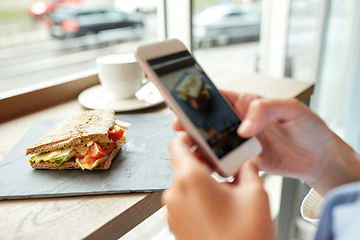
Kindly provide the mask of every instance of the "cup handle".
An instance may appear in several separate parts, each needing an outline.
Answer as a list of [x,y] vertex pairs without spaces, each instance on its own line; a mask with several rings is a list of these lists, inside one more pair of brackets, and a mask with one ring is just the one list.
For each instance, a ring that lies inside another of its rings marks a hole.
[[145,75],[141,83],[141,87],[145,86],[146,84],[150,82],[147,78],[147,76]]

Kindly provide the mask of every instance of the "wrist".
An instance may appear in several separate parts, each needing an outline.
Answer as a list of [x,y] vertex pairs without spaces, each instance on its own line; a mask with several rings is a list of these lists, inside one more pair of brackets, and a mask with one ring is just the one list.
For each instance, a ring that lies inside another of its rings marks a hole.
[[331,151],[328,151],[327,159],[325,159],[323,166],[319,172],[318,175],[310,185],[316,189],[320,194],[324,196],[330,190],[341,185],[353,182],[360,180],[360,161],[357,157],[356,152],[347,144],[341,139],[335,135],[334,141],[330,146]]

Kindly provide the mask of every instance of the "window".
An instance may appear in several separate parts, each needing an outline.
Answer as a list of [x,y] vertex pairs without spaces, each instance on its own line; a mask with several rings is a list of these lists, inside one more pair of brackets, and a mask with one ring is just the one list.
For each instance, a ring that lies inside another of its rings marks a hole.
[[319,13],[318,9],[319,5],[319,1],[299,0],[294,0],[291,5],[290,12],[287,46],[288,62],[288,69],[290,77],[305,81],[316,82],[313,76],[314,54],[314,49],[316,49],[316,38],[319,30],[318,25]]
[[95,69],[95,59],[99,56],[111,52],[123,52],[134,51],[138,45],[159,40],[157,10],[158,0],[146,0],[147,4],[142,8],[142,1],[126,0],[107,1],[79,0],[27,0],[16,1],[5,0],[0,11],[0,94],[15,90],[19,90],[30,86],[34,87],[45,82],[55,82],[62,77]]
[[[231,71],[238,73],[253,73],[257,71],[259,48],[259,44],[261,24],[261,1],[257,0],[249,1],[225,1],[223,0],[215,1],[193,0],[193,24],[192,38],[195,55],[201,64],[211,73],[212,69],[223,69],[219,72],[225,73]],[[214,77],[220,79],[221,77],[214,74]]]

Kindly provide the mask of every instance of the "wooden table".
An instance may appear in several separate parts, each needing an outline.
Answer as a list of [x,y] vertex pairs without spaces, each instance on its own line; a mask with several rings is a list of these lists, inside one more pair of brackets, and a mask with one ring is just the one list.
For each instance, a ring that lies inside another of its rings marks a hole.
[[[16,200],[0,201],[0,238],[13,239],[80,239],[84,238],[91,239],[118,239],[161,207],[160,199],[161,193],[123,194],[92,196],[70,197],[42,199]],[[215,83],[222,88],[253,93],[272,98],[279,98],[296,97],[303,101],[308,101],[313,91],[313,84],[289,79],[278,79],[255,75],[227,76],[225,81]],[[65,117],[84,110],[75,99],[44,110],[34,112],[20,118],[5,122],[0,125],[0,162],[6,154],[16,143],[36,119],[43,118],[56,118],[60,116]],[[169,111],[165,108],[152,110],[153,111]]]

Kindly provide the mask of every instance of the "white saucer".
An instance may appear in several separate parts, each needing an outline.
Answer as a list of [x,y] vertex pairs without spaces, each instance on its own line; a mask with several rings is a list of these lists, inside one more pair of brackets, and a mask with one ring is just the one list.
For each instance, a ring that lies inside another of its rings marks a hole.
[[117,99],[106,89],[100,84],[89,88],[80,93],[78,100],[81,105],[89,109],[111,109],[117,112],[130,111],[143,109],[152,107],[160,104],[164,102],[163,98],[159,92],[153,84],[149,82],[145,86],[138,90],[133,98],[121,99]]

